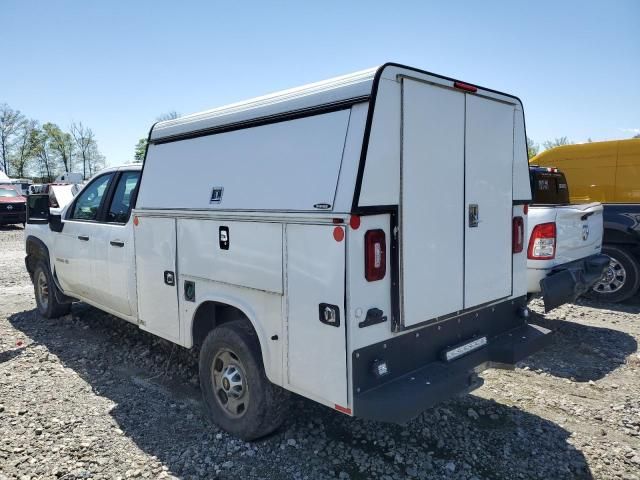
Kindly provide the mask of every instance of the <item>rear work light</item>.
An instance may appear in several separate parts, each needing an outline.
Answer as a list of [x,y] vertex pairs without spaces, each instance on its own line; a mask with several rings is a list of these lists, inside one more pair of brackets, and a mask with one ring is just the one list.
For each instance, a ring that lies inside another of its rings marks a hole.
[[386,273],[386,240],[384,231],[380,229],[367,231],[364,238],[365,242],[365,279],[370,282],[380,280],[384,278]]
[[528,259],[539,260],[546,260],[555,258],[556,238],[556,226],[555,222],[552,222],[536,225],[533,230],[529,242],[527,255]]
[[513,217],[512,230],[512,251],[514,254],[521,253],[523,249],[524,237],[524,224],[523,217],[519,216]]

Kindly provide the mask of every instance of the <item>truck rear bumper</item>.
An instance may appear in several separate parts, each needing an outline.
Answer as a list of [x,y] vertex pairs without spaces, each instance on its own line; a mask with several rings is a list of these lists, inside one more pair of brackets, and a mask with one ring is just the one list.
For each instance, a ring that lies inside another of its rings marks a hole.
[[[353,352],[352,363],[354,396],[353,416],[394,423],[402,423],[416,417],[424,410],[456,395],[473,390],[482,384],[477,373],[492,366],[511,366],[545,346],[549,342],[550,331],[541,327],[526,323],[521,313],[526,302],[525,298],[514,301],[509,301],[401,335],[381,344],[376,344]],[[446,361],[442,355],[451,348],[477,338],[487,337],[487,345],[454,360]],[[390,373],[378,379],[372,372],[372,365],[379,361],[385,361]]]
[[603,276],[604,272],[609,264],[609,259],[606,255],[600,254],[596,254],[582,259],[555,267],[549,272],[547,276],[540,281],[540,285],[543,295],[545,310],[547,312],[565,303],[575,301],[578,297],[586,292]]

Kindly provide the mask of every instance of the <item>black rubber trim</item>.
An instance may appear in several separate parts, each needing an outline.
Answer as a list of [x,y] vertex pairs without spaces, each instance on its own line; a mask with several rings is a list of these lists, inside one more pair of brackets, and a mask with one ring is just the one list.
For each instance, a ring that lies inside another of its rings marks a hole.
[[160,138],[153,140],[149,139],[149,143],[156,144],[161,144],[190,139],[238,130],[250,128],[324,114],[349,109],[355,104],[365,102],[369,100],[369,95],[365,95],[327,104],[310,107],[257,118],[193,131]]
[[525,205],[527,204],[531,205],[531,201],[529,200],[513,200],[513,206],[521,205]]

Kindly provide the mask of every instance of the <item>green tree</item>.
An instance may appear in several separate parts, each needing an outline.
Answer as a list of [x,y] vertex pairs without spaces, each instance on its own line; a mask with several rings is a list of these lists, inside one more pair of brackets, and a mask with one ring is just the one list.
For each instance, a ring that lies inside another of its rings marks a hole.
[[12,170],[17,178],[22,178],[27,175],[27,171],[35,156],[35,152],[33,142],[33,133],[37,126],[37,122],[34,120],[24,120],[20,126],[16,134],[17,139],[15,143],[14,151],[10,159]]
[[529,160],[534,157],[539,153],[539,145],[534,142],[531,138],[527,136],[526,138],[527,148],[528,158]]
[[56,155],[59,161],[61,162],[65,172],[70,172],[72,168],[72,159],[74,151],[74,143],[71,134],[63,131],[55,124],[49,122],[44,124],[42,128],[48,138],[48,142],[51,149]]
[[561,137],[558,137],[552,140],[546,141],[542,144],[546,150],[554,148],[560,146],[573,144],[573,142],[568,140],[569,139],[565,136]]
[[142,162],[144,159],[147,143],[147,138],[141,138],[138,142],[135,147],[134,160],[136,162]]
[[0,166],[7,176],[9,175],[10,158],[12,154],[16,135],[24,122],[25,118],[19,110],[14,110],[5,103],[0,105]]

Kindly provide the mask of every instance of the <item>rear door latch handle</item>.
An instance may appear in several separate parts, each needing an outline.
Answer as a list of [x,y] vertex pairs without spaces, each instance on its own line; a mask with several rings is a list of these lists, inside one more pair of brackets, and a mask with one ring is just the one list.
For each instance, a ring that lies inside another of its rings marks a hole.
[[81,235],[80,234],[77,238],[82,241],[88,241],[89,239],[89,237],[87,236]]
[[478,204],[469,204],[469,215],[468,213],[469,221],[469,227],[477,227],[479,223],[479,208]]
[[111,240],[109,244],[115,247],[124,247],[125,243],[123,241],[115,240]]

